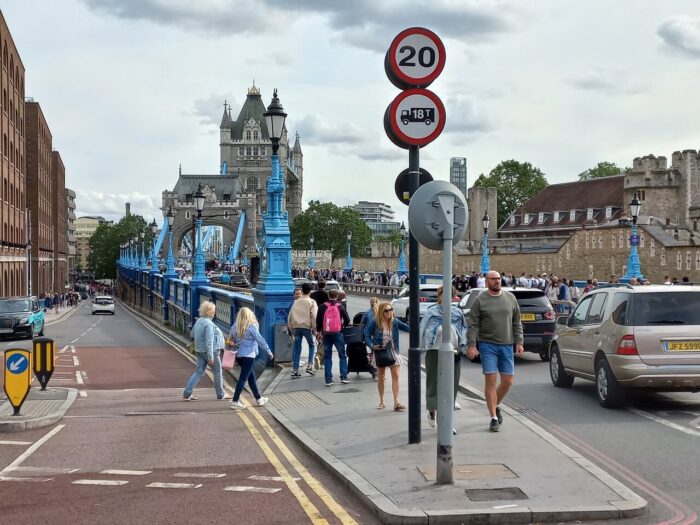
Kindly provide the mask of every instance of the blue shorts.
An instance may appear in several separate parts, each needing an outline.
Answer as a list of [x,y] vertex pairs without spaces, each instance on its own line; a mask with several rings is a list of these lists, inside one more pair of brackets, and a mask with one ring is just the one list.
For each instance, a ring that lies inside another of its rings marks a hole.
[[481,358],[483,374],[494,374],[498,372],[505,375],[514,375],[514,362],[513,345],[488,343],[484,342],[479,342],[479,351]]

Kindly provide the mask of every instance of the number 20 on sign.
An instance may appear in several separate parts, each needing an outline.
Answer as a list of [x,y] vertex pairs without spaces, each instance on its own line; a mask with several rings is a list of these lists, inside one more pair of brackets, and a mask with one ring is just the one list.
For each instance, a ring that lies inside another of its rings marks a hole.
[[445,66],[446,56],[444,45],[438,36],[430,30],[420,27],[413,27],[403,31],[394,38],[385,57],[385,69],[388,77],[393,84],[400,89],[404,89],[428,86],[439,76]]

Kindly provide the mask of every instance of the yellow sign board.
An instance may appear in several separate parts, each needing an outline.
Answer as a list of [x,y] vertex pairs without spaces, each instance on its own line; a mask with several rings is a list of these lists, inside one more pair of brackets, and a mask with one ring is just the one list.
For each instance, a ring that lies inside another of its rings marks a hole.
[[19,415],[19,410],[25,400],[30,389],[31,377],[31,355],[29,351],[22,349],[11,349],[4,352],[4,390],[10,403],[14,409],[14,415]]
[[55,365],[55,345],[52,339],[44,337],[38,337],[33,340],[33,370],[34,374],[41,385],[41,390],[45,390],[46,386],[52,375]]

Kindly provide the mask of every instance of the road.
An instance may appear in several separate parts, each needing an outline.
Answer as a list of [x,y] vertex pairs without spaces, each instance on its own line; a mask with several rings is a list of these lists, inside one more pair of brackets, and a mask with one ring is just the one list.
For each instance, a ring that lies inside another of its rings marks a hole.
[[[700,443],[700,394],[652,394],[635,397],[626,409],[610,410],[601,407],[596,400],[593,383],[577,379],[571,389],[557,389],[551,384],[548,363],[542,362],[537,354],[527,353],[516,359],[516,381],[507,399],[508,405],[519,411],[627,485],[649,501],[649,514],[641,519],[616,521],[615,523],[681,525],[696,523],[700,508],[700,486],[698,479],[700,460],[697,450]],[[462,358],[461,383],[483,390],[483,378],[480,365]],[[368,297],[349,296],[348,303],[349,316],[368,307]],[[400,349],[407,356],[409,337],[401,331]],[[488,422],[487,411],[484,407],[484,422]],[[523,443],[523,450],[527,451],[527,443]],[[458,437],[454,446],[460,446]],[[507,419],[503,427],[507,432]]]
[[[115,316],[92,316],[86,303],[66,320],[46,327],[46,335],[54,339],[58,348],[57,367],[48,387],[63,386],[79,389],[79,397],[59,424],[50,427],[0,436],[0,508],[3,523],[110,524],[141,523],[206,524],[229,523],[240,520],[248,524],[298,523],[378,523],[363,505],[291,439],[263,408],[252,408],[244,413],[230,411],[228,402],[216,400],[212,382],[206,377],[197,390],[200,401],[182,402],[181,389],[194,368],[188,358],[146,328],[118,305]],[[3,342],[0,348],[28,346],[25,341]]]

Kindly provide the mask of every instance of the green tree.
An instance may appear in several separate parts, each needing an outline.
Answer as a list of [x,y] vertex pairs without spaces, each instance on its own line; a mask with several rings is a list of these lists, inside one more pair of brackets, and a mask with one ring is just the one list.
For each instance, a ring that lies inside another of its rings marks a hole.
[[[88,266],[96,279],[116,278],[116,263],[119,257],[121,244],[133,239],[138,235],[139,257],[141,244],[140,231],[147,231],[144,241],[146,248],[152,246],[152,235],[145,219],[138,215],[132,215],[122,218],[117,224],[100,224],[89,241],[90,251],[87,262]],[[146,256],[151,253],[147,251]]]
[[331,251],[334,258],[344,255],[347,251],[347,234],[352,233],[351,246],[353,255],[364,255],[368,253],[372,239],[371,229],[363,222],[359,213],[350,207],[340,207],[330,202],[311,201],[308,208],[295,218],[290,228],[293,249],[302,250],[310,250],[310,236],[314,236],[314,249]]
[[615,163],[604,161],[599,163],[594,167],[586,170],[578,174],[579,181],[583,181],[612,176],[620,175],[631,169],[629,168],[619,168]]
[[498,189],[498,213],[497,222],[498,226],[504,223],[512,212],[548,185],[547,181],[543,173],[538,168],[534,167],[528,162],[522,163],[515,160],[508,160],[500,163],[486,176],[482,173],[474,183],[474,187],[493,187]]

